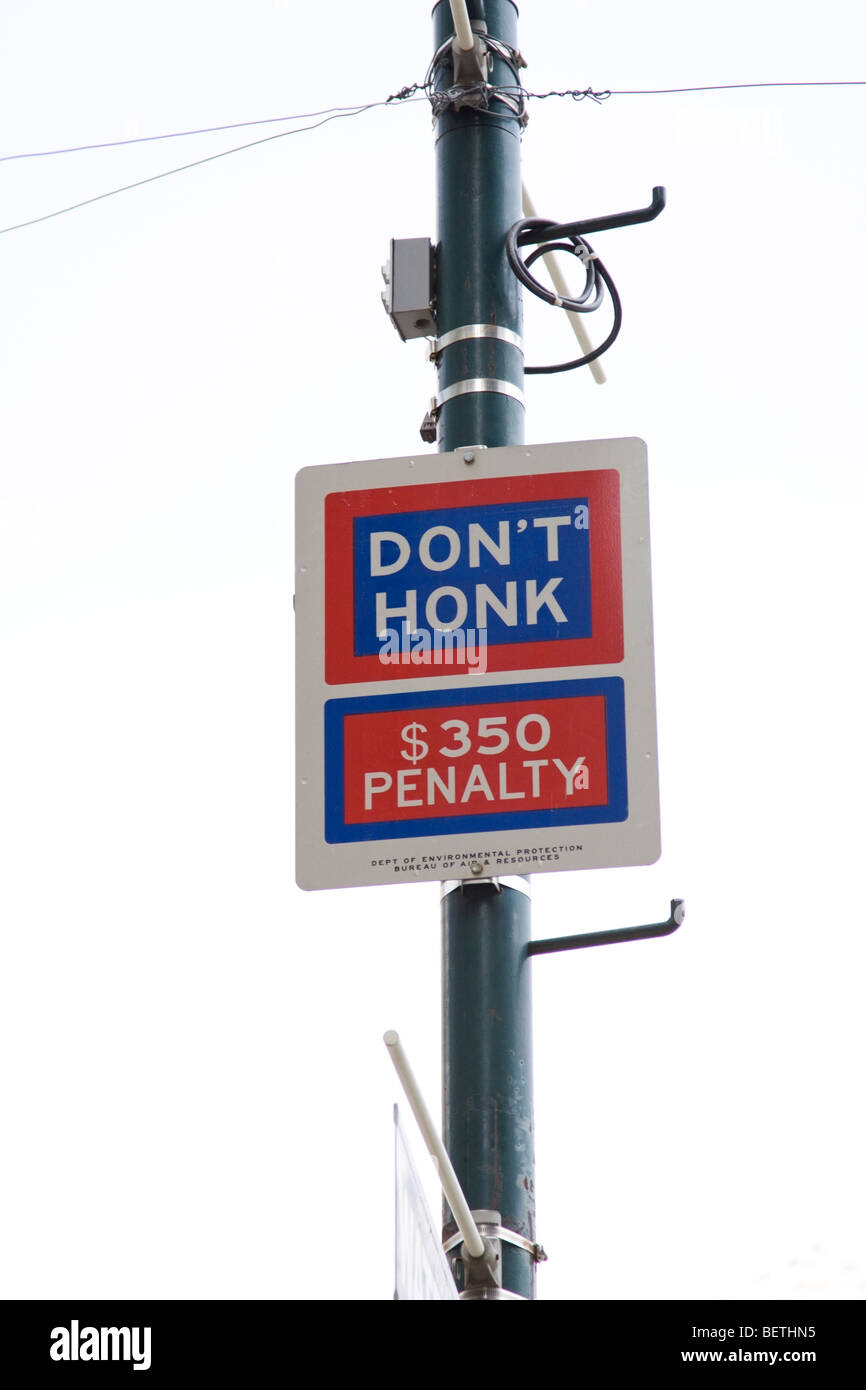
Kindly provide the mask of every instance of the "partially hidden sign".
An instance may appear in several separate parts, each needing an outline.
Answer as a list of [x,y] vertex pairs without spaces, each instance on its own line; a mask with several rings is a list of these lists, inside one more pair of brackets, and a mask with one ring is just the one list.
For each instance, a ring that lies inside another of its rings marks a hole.
[[305,889],[653,862],[659,851],[646,462],[643,442],[631,439],[472,451],[302,469],[297,478],[297,879]]

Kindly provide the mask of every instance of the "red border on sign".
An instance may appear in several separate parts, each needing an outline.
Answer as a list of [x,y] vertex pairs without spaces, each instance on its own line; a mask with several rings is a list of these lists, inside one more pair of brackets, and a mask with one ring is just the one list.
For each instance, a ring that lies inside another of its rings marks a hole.
[[487,647],[487,671],[516,671],[559,667],[613,664],[623,660],[623,619],[619,473],[614,468],[525,476],[473,479],[459,482],[422,484],[329,493],[325,498],[325,681],[331,685],[419,678],[429,681],[436,668],[382,664],[377,654],[354,655],[354,623],[353,522],[356,516],[395,514],[430,509],[587,496],[590,510],[590,566],[592,635],[588,638],[493,644]]

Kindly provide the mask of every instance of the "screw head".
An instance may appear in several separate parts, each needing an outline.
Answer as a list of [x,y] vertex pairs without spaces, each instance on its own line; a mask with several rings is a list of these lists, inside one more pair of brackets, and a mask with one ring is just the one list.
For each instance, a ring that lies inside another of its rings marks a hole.
[[484,866],[478,861],[473,861],[470,867],[472,874],[479,877],[484,871]]
[[474,463],[475,459],[475,454],[471,451],[466,451],[463,456],[463,460],[465,464],[470,465]]

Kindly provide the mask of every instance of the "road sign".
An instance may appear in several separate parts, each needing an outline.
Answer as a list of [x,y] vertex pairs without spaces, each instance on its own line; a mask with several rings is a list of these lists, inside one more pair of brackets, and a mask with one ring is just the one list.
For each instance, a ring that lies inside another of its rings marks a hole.
[[521,446],[302,469],[297,478],[297,882],[306,889],[653,862],[659,850],[646,461],[643,442],[628,439],[530,447]]
[[458,1297],[456,1286],[436,1228],[432,1220],[423,1190],[400,1121],[399,1108],[394,1104],[395,1139],[395,1299],[405,1301],[456,1301]]

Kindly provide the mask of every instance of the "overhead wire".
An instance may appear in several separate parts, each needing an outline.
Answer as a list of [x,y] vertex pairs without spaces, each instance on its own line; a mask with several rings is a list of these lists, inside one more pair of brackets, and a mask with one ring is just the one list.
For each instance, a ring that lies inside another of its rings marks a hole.
[[866,85],[866,79],[846,80],[794,81],[736,83],[654,89],[628,89],[612,90],[608,95],[643,95],[676,94],[717,91],[758,89],[763,88],[795,88],[859,86]]
[[[196,136],[263,125],[341,115],[357,115],[376,106],[385,106],[396,100],[406,99],[400,93],[375,102],[328,108],[321,110],[274,117],[257,119],[113,140],[75,146],[0,155],[0,163],[17,160],[41,158],[174,139]],[[401,89],[409,95],[419,89],[417,87]],[[317,128],[313,126],[304,129]]]
[[[417,92],[426,90],[429,84],[429,74],[425,82],[405,86],[387,98],[371,102],[266,118],[258,118],[241,121],[78,145],[0,155],[0,163],[19,160],[40,158],[190,137],[256,126],[340,115],[356,115],[378,106],[386,106],[411,99]],[[602,102],[613,96],[676,94],[769,88],[829,87],[866,85],[866,79],[845,80],[738,83],[651,89],[558,89],[545,92],[532,92],[521,86],[519,90],[528,97],[538,100],[569,96],[576,100],[587,99]]]
[[[73,146],[0,155],[0,162],[41,158],[210,134],[230,130],[317,117],[312,124],[278,132],[126,184],[19,223],[0,228],[0,235],[29,227],[129,191],[271,141],[315,130],[334,120],[355,117],[375,108],[430,99],[431,73],[429,68],[424,81],[405,86],[387,98],[351,106],[326,108],[321,111],[258,119]],[[703,92],[779,88],[813,88],[865,86],[866,79],[795,81],[736,83],[651,89],[608,89],[597,91],[592,88],[552,90],[547,92],[530,92],[517,83],[513,90],[523,98],[542,100],[554,97],[570,97],[577,101],[588,99],[600,104],[613,96],[686,94]],[[495,89],[505,95],[512,90],[506,86]]]
[[230,149],[221,151],[104,192],[48,213],[0,229],[0,235],[32,226],[114,196],[228,156],[275,140],[317,129],[331,121],[360,114],[376,106],[388,105],[387,101],[378,101],[361,107],[335,109],[328,115],[313,124],[275,133]]
[[[653,89],[608,89],[596,90],[591,87],[580,89],[560,89],[543,92],[533,92],[521,87],[521,92],[528,98],[543,100],[553,97],[571,97],[577,101],[588,99],[600,104],[615,96],[635,95],[640,96],[757,89],[845,87],[866,85],[866,78],[855,80],[799,81],[737,83]],[[506,92],[512,89],[503,88]]]

